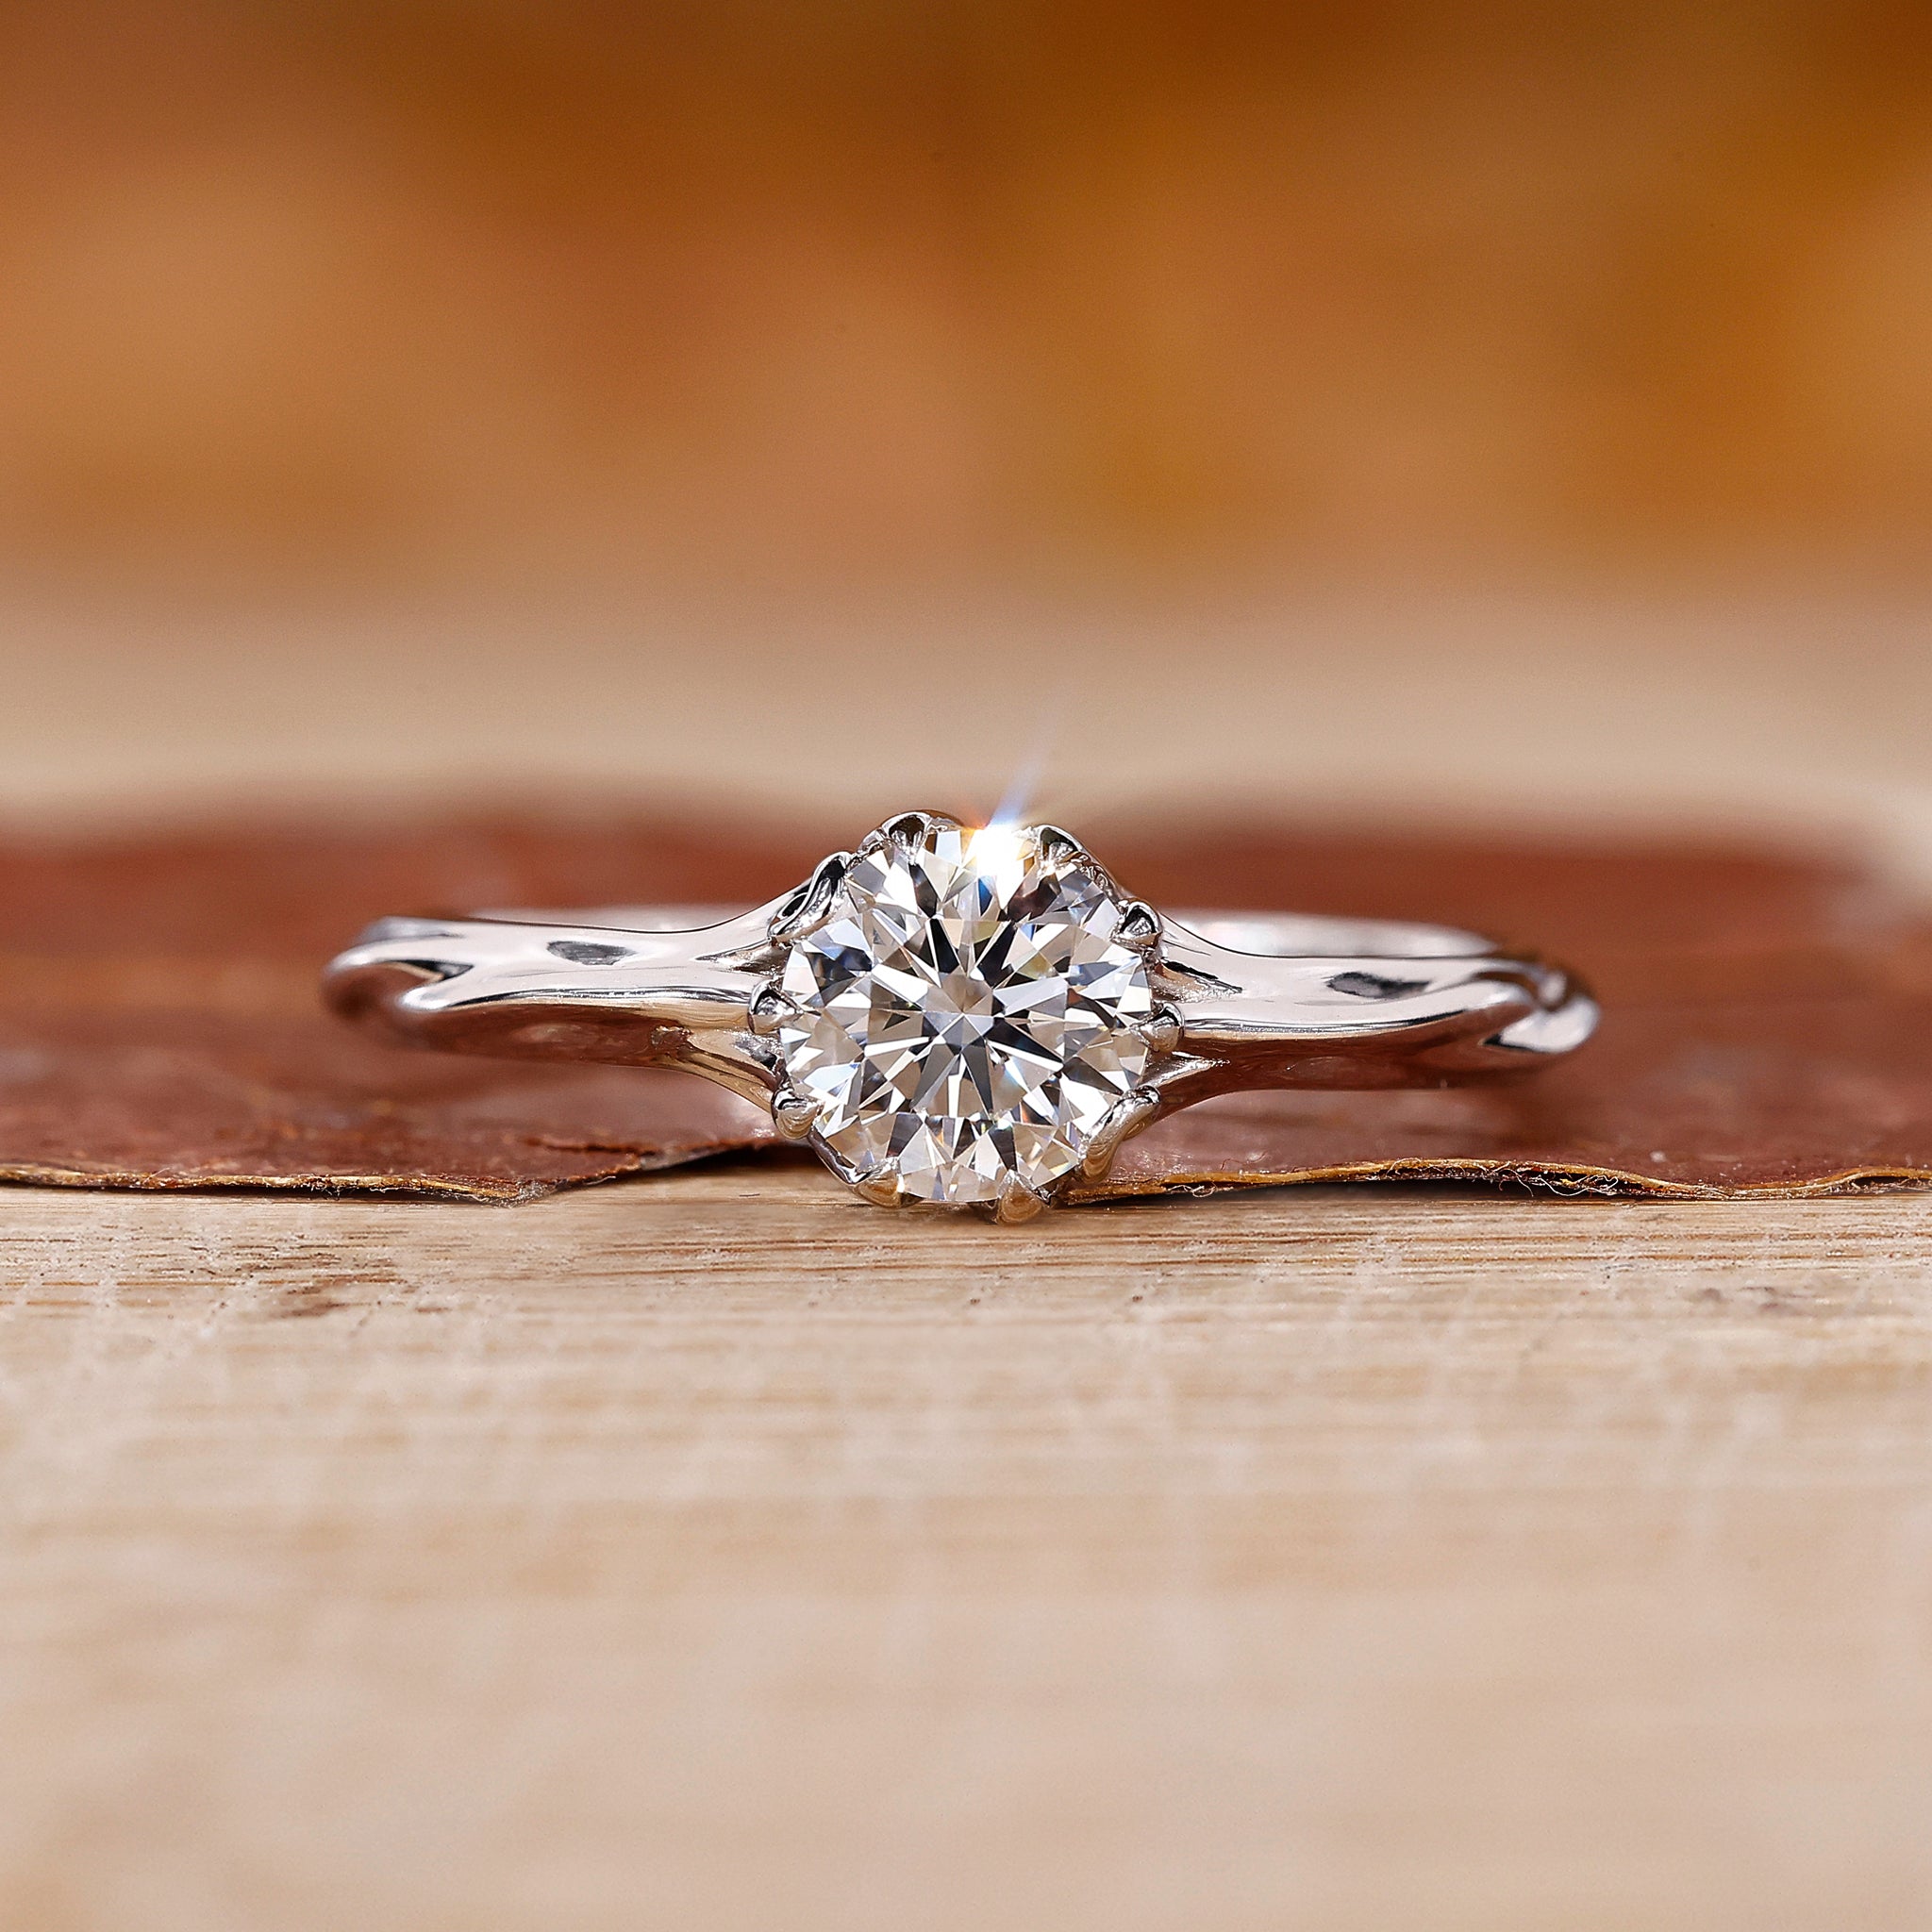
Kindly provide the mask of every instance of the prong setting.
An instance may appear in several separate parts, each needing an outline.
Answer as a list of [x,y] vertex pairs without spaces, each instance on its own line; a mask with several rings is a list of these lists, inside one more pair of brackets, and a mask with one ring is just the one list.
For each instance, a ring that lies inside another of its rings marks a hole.
[[898,814],[867,836],[856,849],[855,857],[864,857],[887,850],[908,851],[918,846],[936,826],[956,826],[959,823],[948,814],[926,810],[915,810]]
[[1090,856],[1077,839],[1062,828],[1053,824],[1042,824],[1032,828],[1041,855],[1049,860],[1058,863],[1074,863],[1085,860],[1091,862]]
[[771,1105],[774,1126],[782,1138],[795,1142],[807,1141],[822,1111],[818,1103],[809,1097],[787,1091],[777,1094]]
[[748,1010],[752,1033],[767,1040],[774,1035],[785,1021],[796,1012],[795,1003],[777,987],[769,985],[760,990],[750,1001]]
[[816,867],[810,876],[781,903],[768,928],[774,944],[787,944],[809,933],[822,924],[832,898],[845,875],[853,855],[841,852],[830,855]]
[[1177,1011],[1171,1006],[1162,1006],[1139,1028],[1141,1036],[1152,1052],[1158,1055],[1168,1055],[1177,1050],[1183,1034],[1183,1023]]
[[1015,1174],[1009,1174],[1002,1181],[991,1215],[996,1224],[1004,1225],[1017,1224],[1035,1218],[1049,1205],[1046,1199]]
[[1157,946],[1161,937],[1161,922],[1155,908],[1144,900],[1131,900],[1122,907],[1118,936],[1127,944],[1145,949]]
[[1161,1110],[1162,1103],[1158,1093],[1143,1089],[1127,1095],[1112,1110],[1091,1141],[1079,1167],[1084,1178],[1099,1179],[1109,1170],[1124,1142],[1151,1125]]

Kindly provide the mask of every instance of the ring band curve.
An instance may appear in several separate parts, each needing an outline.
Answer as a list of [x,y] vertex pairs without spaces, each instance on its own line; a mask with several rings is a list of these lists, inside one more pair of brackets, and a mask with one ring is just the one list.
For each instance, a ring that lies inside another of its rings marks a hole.
[[336,1011],[421,1046],[487,1055],[668,1067],[698,1074],[771,1108],[780,1134],[810,1142],[838,1177],[878,1205],[972,1205],[1014,1221],[1055,1203],[1078,1177],[1103,1174],[1123,1141],[1166,1113],[1235,1090],[1441,1087],[1518,1074],[1553,1062],[1591,1037],[1599,1010],[1582,982],[1560,966],[1449,927],[1278,913],[1156,909],[1125,895],[1078,841],[1055,826],[970,827],[941,813],[903,813],[787,893],[746,913],[702,906],[504,911],[462,919],[381,920],[327,967],[325,992]]

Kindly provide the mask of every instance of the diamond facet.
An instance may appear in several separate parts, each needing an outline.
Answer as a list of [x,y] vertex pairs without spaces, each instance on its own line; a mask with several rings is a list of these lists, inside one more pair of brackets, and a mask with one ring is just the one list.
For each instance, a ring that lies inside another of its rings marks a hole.
[[779,1024],[776,1045],[791,1089],[819,1105],[818,1139],[853,1179],[889,1173],[905,1197],[951,1205],[995,1202],[1008,1175],[1039,1191],[1074,1170],[1108,1113],[1140,1082],[1150,1054],[1137,1029],[1154,1011],[1146,956],[1121,939],[1122,903],[1078,848],[1045,850],[1033,830],[1001,826],[974,830],[936,818],[893,826],[894,836],[859,849],[818,926],[791,943],[780,984],[797,1009]]

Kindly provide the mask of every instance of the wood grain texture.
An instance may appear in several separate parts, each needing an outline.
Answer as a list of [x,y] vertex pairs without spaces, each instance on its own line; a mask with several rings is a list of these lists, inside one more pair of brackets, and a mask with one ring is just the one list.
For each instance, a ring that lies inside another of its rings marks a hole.
[[27,1932],[322,1928],[1151,1932],[1918,1930],[1932,1909],[1932,1198],[1665,1204],[1398,1188],[1315,1189],[1090,1209],[1012,1230],[858,1209],[808,1166],[745,1160],[506,1208],[401,1202],[0,1193],[0,1924]]

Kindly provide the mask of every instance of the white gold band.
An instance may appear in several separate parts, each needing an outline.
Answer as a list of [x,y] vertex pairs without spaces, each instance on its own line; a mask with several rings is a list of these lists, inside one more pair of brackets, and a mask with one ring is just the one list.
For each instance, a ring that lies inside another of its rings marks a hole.
[[[1239,1089],[1436,1087],[1528,1071],[1583,1044],[1599,1017],[1589,992],[1562,969],[1461,931],[1426,925],[1239,911],[1158,913],[1124,895],[1074,840],[1050,826],[1000,835],[998,849],[974,858],[974,841],[995,841],[936,814],[907,814],[850,854],[833,855],[801,888],[747,913],[693,906],[506,912],[470,920],[384,920],[332,963],[325,981],[332,1005],[418,1044],[476,1053],[679,1067],[772,1106],[781,1132],[811,1140],[835,1172],[874,1199],[900,1198],[908,1132],[983,1138],[1016,1079],[1025,1093],[1002,1115],[1004,1159],[1021,1164],[1014,1134],[1052,1141],[1053,1174],[1101,1172],[1121,1140],[1167,1111]],[[870,1082],[873,1115],[892,1111],[891,1160],[853,1158],[825,1124],[845,1075]],[[1111,1083],[1107,1119],[1041,1115],[1078,1081]],[[979,1200],[986,1174],[962,1169],[920,1198]]]

